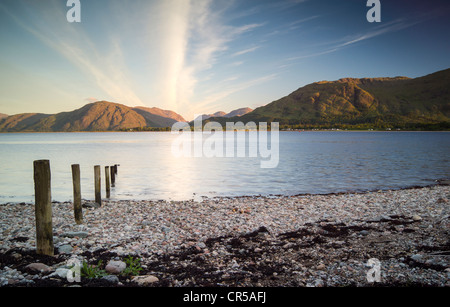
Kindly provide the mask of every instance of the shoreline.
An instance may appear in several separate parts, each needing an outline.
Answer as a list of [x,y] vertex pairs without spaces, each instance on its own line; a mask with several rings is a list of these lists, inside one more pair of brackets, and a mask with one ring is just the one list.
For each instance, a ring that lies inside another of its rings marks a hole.
[[[153,199],[137,199],[132,198],[122,199],[102,199],[105,201],[119,202],[126,201],[133,201],[137,202],[141,201],[154,202],[189,202],[187,201],[201,202],[206,200],[229,199],[250,198],[261,197],[270,198],[291,197],[314,196],[326,196],[352,194],[361,194],[379,192],[399,191],[403,190],[427,188],[438,186],[450,186],[450,179],[444,178],[433,179],[434,182],[426,185],[415,185],[399,187],[381,188],[362,190],[354,190],[320,193],[310,193],[288,194],[270,194],[264,195],[260,194],[250,195],[235,195],[213,196],[208,196],[196,195],[192,198],[186,199],[161,199],[157,198]],[[10,202],[0,203],[0,206],[9,205],[13,205],[34,204],[34,202],[22,201],[18,201],[16,202]],[[56,200],[52,200],[52,204],[72,203],[72,200],[60,201]],[[82,202],[85,203],[93,202],[93,200],[82,198]]]
[[[424,187],[418,187],[395,190],[320,195],[274,196],[270,197],[256,196],[207,198],[202,201],[105,201],[101,209],[83,208],[84,225],[75,225],[71,203],[53,203],[54,244],[57,255],[51,259],[35,255],[34,206],[30,204],[0,204],[1,227],[0,254],[0,286],[70,286],[66,279],[54,276],[58,269],[65,268],[71,256],[94,265],[101,259],[104,266],[111,260],[121,261],[130,255],[141,259],[143,270],[140,274],[154,276],[158,279],[148,286],[164,287],[205,286],[255,286],[259,287],[286,286],[450,286],[449,240],[450,216],[450,187],[447,183]],[[140,286],[137,282],[119,275],[115,283],[101,279],[94,281],[83,278],[81,286]],[[369,258],[378,258],[381,263],[381,283],[369,283],[366,278]],[[50,268],[46,273],[32,273],[25,267],[32,262],[42,262]]]

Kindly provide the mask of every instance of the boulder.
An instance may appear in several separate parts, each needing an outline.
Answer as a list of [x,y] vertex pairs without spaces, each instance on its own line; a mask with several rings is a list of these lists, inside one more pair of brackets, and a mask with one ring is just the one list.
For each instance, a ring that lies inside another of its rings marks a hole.
[[119,283],[119,278],[117,276],[113,275],[106,275],[108,276],[103,276],[101,279],[109,283],[115,284]]
[[98,203],[94,202],[85,202],[87,203],[83,203],[82,206],[84,208],[91,208],[95,209],[100,208],[100,205]]
[[66,244],[64,245],[60,245],[62,246],[58,247],[58,252],[61,254],[71,254],[73,250],[73,248],[70,244]]
[[80,231],[76,232],[76,231],[72,232],[67,232],[60,235],[61,237],[76,238],[74,237],[82,238],[86,238],[89,234],[88,232]]
[[105,268],[105,270],[107,273],[114,274],[120,274],[126,267],[126,263],[121,261],[113,261],[113,260],[109,262]]
[[159,281],[160,280],[156,277],[152,275],[144,275],[142,276],[136,276],[132,278],[132,282],[136,282],[139,286],[145,286]]
[[52,268],[42,263],[32,263],[28,265],[24,268],[30,272],[35,273],[47,273],[53,271]]
[[419,262],[422,262],[423,260],[423,256],[420,254],[415,254],[410,257],[413,261]]

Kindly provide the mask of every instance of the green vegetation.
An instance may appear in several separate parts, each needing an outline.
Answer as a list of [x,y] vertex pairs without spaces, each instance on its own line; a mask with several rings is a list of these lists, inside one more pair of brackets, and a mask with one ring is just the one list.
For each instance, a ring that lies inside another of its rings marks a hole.
[[415,123],[405,124],[397,124],[393,125],[384,123],[374,124],[369,123],[352,125],[346,124],[334,124],[312,125],[305,124],[303,125],[281,125],[279,130],[330,130],[334,129],[345,130],[376,130],[383,131],[387,130],[398,131],[450,131],[450,122],[441,122],[443,123],[429,124]]
[[131,256],[126,257],[124,260],[127,265],[127,266],[125,269],[121,274],[127,276],[137,276],[142,269],[141,265],[140,264],[140,260],[141,259],[137,258],[136,259]]
[[100,259],[98,263],[95,267],[95,265],[89,265],[87,262],[83,261],[80,271],[81,277],[89,278],[90,279],[102,277],[107,275],[106,271],[99,268],[102,266],[102,262]]
[[145,126],[147,127],[140,127],[128,128],[124,128],[120,129],[120,131],[127,132],[164,132],[171,131],[171,127],[151,127]]
[[[102,270],[103,264],[102,260],[99,260],[97,265],[91,265],[84,261],[81,266],[80,271],[81,277],[87,278],[89,279],[100,278],[108,275],[106,271],[103,268]],[[126,267],[121,273],[122,276],[137,276],[143,269],[140,263],[141,258],[136,258],[129,256],[122,260],[126,263]]]

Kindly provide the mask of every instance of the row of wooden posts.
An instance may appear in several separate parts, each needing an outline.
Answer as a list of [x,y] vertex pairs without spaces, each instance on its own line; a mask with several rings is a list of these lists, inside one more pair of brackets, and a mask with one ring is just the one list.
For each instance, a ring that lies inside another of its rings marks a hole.
[[[37,254],[53,256],[54,254],[53,238],[52,215],[51,186],[50,160],[39,160],[34,162],[35,207],[36,227],[36,238]],[[83,224],[83,218],[81,200],[81,191],[80,168],[80,164],[73,164],[72,169],[74,208],[75,223],[79,224]],[[117,164],[110,166],[105,166],[105,177],[106,197],[110,199],[110,188],[115,186],[115,180],[117,173]],[[101,182],[100,165],[95,165],[94,171],[95,202],[102,206],[101,189]]]

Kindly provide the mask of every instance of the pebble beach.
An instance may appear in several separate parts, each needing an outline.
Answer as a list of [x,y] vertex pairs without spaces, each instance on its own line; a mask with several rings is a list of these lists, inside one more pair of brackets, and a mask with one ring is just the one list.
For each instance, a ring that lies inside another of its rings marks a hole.
[[[201,201],[103,201],[101,207],[96,208],[92,202],[83,201],[83,225],[75,224],[72,203],[52,203],[55,257],[36,255],[34,204],[0,204],[0,287],[79,286],[110,286],[114,287],[137,286],[167,287],[204,286],[220,287],[235,286],[253,287],[293,286],[308,287],[373,286],[421,286],[450,287],[450,188],[447,184],[427,187],[359,193],[262,197],[206,198]],[[67,280],[67,271],[72,260],[101,266],[109,274],[94,280],[83,278],[78,284]],[[122,266],[125,258],[131,256],[139,260],[141,270],[138,276],[124,276],[114,271],[114,265]],[[379,260],[379,279],[375,281],[368,279],[368,272],[373,268],[368,259]]]

